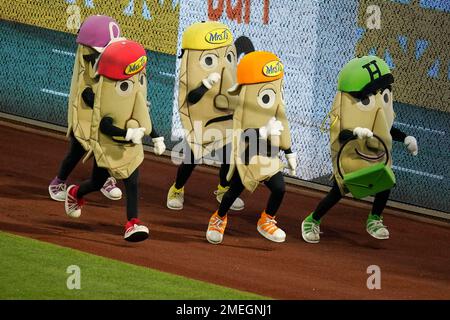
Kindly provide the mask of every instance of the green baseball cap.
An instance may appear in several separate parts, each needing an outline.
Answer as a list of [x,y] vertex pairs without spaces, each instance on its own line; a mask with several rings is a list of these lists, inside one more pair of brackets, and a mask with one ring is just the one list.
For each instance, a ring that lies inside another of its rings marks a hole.
[[338,76],[338,90],[340,91],[349,93],[358,98],[365,97],[372,92],[388,86],[394,82],[394,80],[389,67],[385,61],[376,56],[364,56],[350,60],[341,70]]

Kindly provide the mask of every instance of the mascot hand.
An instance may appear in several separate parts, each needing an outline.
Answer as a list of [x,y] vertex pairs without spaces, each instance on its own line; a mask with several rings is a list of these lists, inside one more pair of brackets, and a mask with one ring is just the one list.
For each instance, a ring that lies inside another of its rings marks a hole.
[[131,141],[136,144],[142,144],[142,139],[144,135],[146,129],[141,127],[142,128],[131,128],[127,129],[127,133],[125,139],[127,141]]
[[373,133],[370,129],[366,128],[356,127],[353,131],[353,135],[358,137],[360,139],[370,138],[373,137]]
[[260,128],[259,131],[260,135],[263,139],[267,139],[270,136],[280,136],[282,130],[283,132],[284,128],[281,122],[274,117],[272,117],[265,126]]
[[296,156],[297,158],[297,154],[294,151],[293,153],[287,154],[285,154],[285,156],[288,162],[289,174],[294,175],[296,175],[297,161]]
[[166,146],[164,142],[164,137],[156,137],[158,138],[153,138],[152,141],[154,145],[154,153],[157,155],[162,155],[166,149]]
[[221,75],[218,73],[211,73],[207,78],[202,80],[203,85],[208,89],[211,89],[213,85],[219,82],[221,78]]
[[410,153],[414,156],[416,156],[418,153],[418,146],[416,138],[412,136],[407,136],[404,141],[404,143]]

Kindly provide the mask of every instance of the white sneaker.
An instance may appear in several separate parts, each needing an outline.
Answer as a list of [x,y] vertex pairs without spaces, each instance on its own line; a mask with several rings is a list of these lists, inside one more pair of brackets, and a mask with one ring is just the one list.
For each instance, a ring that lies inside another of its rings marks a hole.
[[166,204],[169,209],[174,210],[181,210],[183,209],[184,197],[184,187],[180,189],[176,189],[174,185],[176,184],[172,185],[168,192],[167,198],[167,202]]
[[113,177],[109,177],[101,189],[101,193],[106,197],[111,200],[120,200],[122,197],[122,191],[116,186],[117,182],[115,178]]
[[383,223],[383,219],[381,217],[374,215],[370,214],[367,220],[366,225],[366,230],[369,234],[370,235],[376,239],[380,240],[384,240],[389,239],[390,234],[387,228]]
[[[229,190],[229,186],[227,187],[223,187],[220,185],[218,185],[218,189],[213,193],[216,195],[216,199],[220,204],[222,201],[222,199],[225,193]],[[234,211],[240,211],[244,209],[245,208],[245,204],[243,200],[239,198],[237,198],[233,203],[230,209]]]
[[48,191],[51,198],[52,199],[56,201],[63,202],[65,201],[66,195],[66,189],[67,187],[65,183],[57,183],[56,178],[50,183],[48,187]]

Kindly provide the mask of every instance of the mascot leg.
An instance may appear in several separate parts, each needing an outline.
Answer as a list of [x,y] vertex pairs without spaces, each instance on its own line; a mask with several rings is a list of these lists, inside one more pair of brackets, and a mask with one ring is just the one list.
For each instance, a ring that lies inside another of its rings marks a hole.
[[65,201],[66,195],[66,181],[68,177],[73,170],[86,152],[71,131],[70,136],[70,146],[69,150],[61,164],[58,174],[50,183],[48,188],[49,194],[52,199],[56,201]]
[[335,180],[329,193],[320,202],[314,212],[304,219],[302,223],[302,236],[305,241],[309,243],[318,243],[320,240],[320,224],[322,217],[342,198],[342,194]]
[[264,182],[271,192],[266,208],[263,212],[257,224],[257,229],[260,234],[269,240],[276,242],[285,242],[286,235],[284,231],[276,226],[276,222],[275,217],[278,210],[282,202],[285,192],[285,186],[284,177],[280,171],[268,180]]
[[138,200],[139,192],[138,194],[139,172],[137,168],[128,178],[123,180],[125,187],[126,192],[127,208],[127,217],[128,221],[125,226],[125,230],[124,239],[131,242],[137,242],[142,241],[147,239],[149,235],[149,231],[147,227],[142,224],[138,217]]
[[380,240],[389,239],[389,232],[386,226],[383,224],[382,213],[385,207],[390,194],[390,190],[386,190],[375,195],[375,199],[373,204],[372,211],[369,215],[366,224],[366,231],[373,237]]

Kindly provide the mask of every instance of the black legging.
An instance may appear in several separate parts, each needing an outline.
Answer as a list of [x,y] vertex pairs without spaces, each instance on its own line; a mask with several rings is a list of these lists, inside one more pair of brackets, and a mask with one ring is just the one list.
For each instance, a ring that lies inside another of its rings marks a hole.
[[[189,149],[189,153],[185,151],[186,153],[185,159],[184,159],[182,164],[178,167],[175,185],[176,189],[181,189],[186,183],[191,175],[197,164],[195,160],[193,152]],[[222,163],[219,172],[220,185],[223,187],[226,187],[230,185],[229,181],[226,178],[230,167],[229,162],[230,157],[229,153],[230,147],[224,146],[222,150],[218,151],[222,153],[219,156]]]
[[[126,194],[127,217],[129,221],[130,219],[138,217],[138,191],[139,171],[137,168],[129,177],[123,180],[125,186]],[[94,159],[94,164],[91,176],[91,178],[81,183],[77,193],[77,197],[81,198],[90,193],[100,190],[110,175],[107,169],[99,167]]]
[[[271,190],[271,194],[268,200],[265,212],[269,215],[273,217],[275,216],[282,202],[285,192],[285,184],[283,174],[279,172],[263,183]],[[236,169],[230,182],[230,188],[224,195],[221,203],[218,210],[218,215],[223,218],[227,213],[234,202],[239,196],[245,188],[242,182],[237,169]]]
[[[337,184],[335,179],[333,185],[330,191],[326,196],[326,197],[322,199],[315,210],[313,214],[313,218],[318,221],[343,197]],[[380,217],[386,205],[391,189],[384,191],[376,194],[371,213]]]
[[59,180],[65,181],[74,169],[78,163],[82,158],[86,152],[82,146],[74,136],[73,131],[70,134],[70,146],[68,151],[60,166],[60,168],[57,176]]

